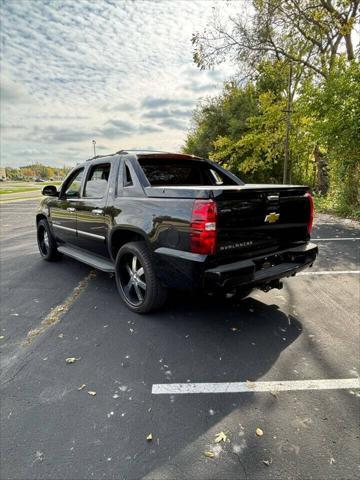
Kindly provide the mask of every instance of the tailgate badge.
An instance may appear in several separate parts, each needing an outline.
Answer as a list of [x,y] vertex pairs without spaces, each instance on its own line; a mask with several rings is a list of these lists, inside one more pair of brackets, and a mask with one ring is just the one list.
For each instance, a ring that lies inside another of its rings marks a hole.
[[280,214],[275,212],[272,212],[267,215],[266,216],[264,221],[270,223],[274,223],[278,221],[280,217]]

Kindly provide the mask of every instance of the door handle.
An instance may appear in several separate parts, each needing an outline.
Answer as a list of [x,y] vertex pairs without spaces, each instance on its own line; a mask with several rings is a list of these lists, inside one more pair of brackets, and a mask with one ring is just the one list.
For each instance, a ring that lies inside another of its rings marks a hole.
[[93,208],[92,213],[96,215],[100,215],[104,213],[102,209],[94,209]]
[[69,212],[75,212],[76,210],[76,208],[72,207],[68,207],[66,210]]

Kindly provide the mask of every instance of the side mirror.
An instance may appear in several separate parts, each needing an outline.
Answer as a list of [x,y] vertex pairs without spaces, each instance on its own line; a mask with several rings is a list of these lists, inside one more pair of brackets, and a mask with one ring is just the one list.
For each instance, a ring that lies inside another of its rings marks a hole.
[[42,190],[42,195],[47,196],[59,197],[59,193],[56,187],[57,186],[51,185],[47,185],[49,186],[45,186]]

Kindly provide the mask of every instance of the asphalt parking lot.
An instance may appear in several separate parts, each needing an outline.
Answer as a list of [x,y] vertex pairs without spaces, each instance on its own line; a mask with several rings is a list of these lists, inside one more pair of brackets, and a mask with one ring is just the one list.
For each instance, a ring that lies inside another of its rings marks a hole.
[[[1,204],[1,423],[1,479],[83,479],[94,478],[117,479],[349,479],[360,478],[359,381],[360,364],[359,319],[360,293],[359,224],[322,215],[317,217],[312,236],[319,241],[320,255],[310,274],[286,280],[283,291],[257,292],[237,305],[227,302],[220,303],[193,293],[174,293],[165,308],[156,314],[139,316],[128,311],[117,296],[114,278],[67,258],[55,263],[43,262],[37,251],[34,223],[35,201]],[[275,383],[259,393],[256,382],[287,382],[291,386],[302,380],[337,380],[334,388],[322,390],[319,385],[303,390],[278,391]],[[244,391],[216,392],[216,385],[242,381]],[[165,393],[168,384],[189,384],[188,393]],[[190,393],[193,384],[208,383],[208,393]],[[224,431],[227,440],[216,443],[215,436]],[[67,365],[65,358],[75,357],[75,363]],[[350,387],[344,388],[342,381],[348,379]],[[256,429],[262,429],[263,436],[256,435]],[[153,441],[145,440],[151,432]]]

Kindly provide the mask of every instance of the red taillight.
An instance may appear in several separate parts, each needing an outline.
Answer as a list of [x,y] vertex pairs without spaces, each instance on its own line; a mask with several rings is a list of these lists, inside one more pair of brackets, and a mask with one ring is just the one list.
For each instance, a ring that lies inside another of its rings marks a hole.
[[193,253],[206,254],[214,254],[216,250],[216,237],[217,233],[216,230],[217,212],[216,203],[212,200],[195,200],[194,202],[190,227],[190,248]]
[[308,232],[310,236],[312,229],[314,217],[314,204],[312,195],[308,192],[304,195],[308,198],[309,204],[309,216],[307,226]]

